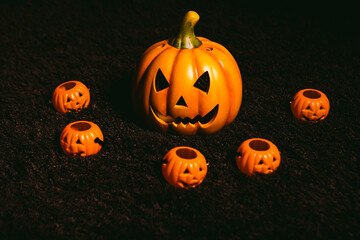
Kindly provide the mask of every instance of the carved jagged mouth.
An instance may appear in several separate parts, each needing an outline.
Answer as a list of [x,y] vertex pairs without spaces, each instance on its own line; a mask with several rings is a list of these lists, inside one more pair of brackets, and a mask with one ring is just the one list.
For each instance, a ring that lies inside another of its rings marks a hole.
[[183,181],[180,181],[180,183],[182,183],[185,189],[186,188],[192,188],[197,186],[198,185],[198,181],[197,180],[193,183],[187,183]]
[[311,122],[316,122],[324,119],[325,115],[321,116],[320,118],[312,119],[309,118],[305,116],[303,116],[304,119]]
[[171,116],[167,115],[167,116],[162,114],[156,110],[156,109],[151,106],[150,107],[155,116],[160,119],[166,123],[170,124],[171,123],[179,124],[181,123],[185,125],[191,123],[189,124],[194,124],[198,122],[204,125],[212,121],[217,116],[219,105],[216,105],[211,111],[204,116],[197,115],[196,117],[192,118],[192,119],[188,117],[182,118],[179,117],[175,118]]

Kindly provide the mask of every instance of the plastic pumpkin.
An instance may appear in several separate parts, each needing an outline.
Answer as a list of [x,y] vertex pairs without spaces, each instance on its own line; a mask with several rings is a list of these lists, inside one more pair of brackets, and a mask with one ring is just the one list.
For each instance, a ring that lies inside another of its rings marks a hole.
[[72,111],[78,111],[88,106],[90,102],[90,96],[89,89],[82,83],[78,81],[68,81],[58,86],[54,91],[52,101],[53,105],[57,111],[63,114]]
[[195,12],[189,11],[185,16],[177,37],[159,42],[147,49],[143,55],[137,71],[133,86],[133,101],[135,110],[151,125],[164,132],[171,131],[175,133],[191,135],[198,133],[210,134],[233,122],[240,108],[242,97],[242,82],[238,65],[228,50],[221,45],[204,38],[195,36],[194,27],[200,16]]
[[197,150],[193,148],[182,146],[171,149],[164,157],[164,162],[162,165],[162,172],[165,179],[172,185],[176,187],[187,188],[193,188],[202,183],[206,175],[207,171],[207,165],[205,157]]
[[303,89],[295,94],[294,99],[291,103],[291,109],[294,116],[298,119],[305,121],[317,122],[322,120],[326,118],[329,112],[330,108],[330,104],[328,99],[326,95],[322,92],[318,90],[314,89]]
[[236,161],[238,167],[240,171],[248,175],[251,175],[255,173],[259,173],[268,174],[273,172],[277,169],[280,164],[281,160],[280,153],[277,147],[273,143],[268,140],[259,138],[253,138],[245,141],[240,145],[237,151]]
[[60,139],[60,143],[64,152],[69,155],[78,155],[83,157],[95,154],[99,152],[102,147],[102,142],[103,144],[104,138],[102,132],[98,126],[94,123],[87,121],[78,121],[69,124],[65,127],[61,134]]

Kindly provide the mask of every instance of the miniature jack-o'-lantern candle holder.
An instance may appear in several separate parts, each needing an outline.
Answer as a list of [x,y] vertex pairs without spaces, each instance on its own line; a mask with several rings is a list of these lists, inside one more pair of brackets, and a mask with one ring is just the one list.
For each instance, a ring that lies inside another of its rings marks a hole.
[[330,108],[330,104],[328,99],[326,95],[320,91],[315,89],[303,89],[296,93],[292,102],[291,103],[291,109],[293,114],[296,118],[304,121],[317,122],[322,120],[326,118],[329,112]]
[[267,174],[271,173],[277,169],[280,164],[281,159],[279,150],[273,143],[265,139],[257,138],[253,138],[245,141],[240,145],[237,151],[236,161],[239,169],[244,173],[248,175],[251,175],[255,173],[260,173]]
[[162,165],[162,171],[163,175],[168,182],[172,185],[176,187],[185,188],[193,188],[200,184],[201,184],[207,173],[207,165],[205,157],[197,150],[193,148],[184,146],[172,148],[164,157],[164,162]]
[[89,89],[82,83],[78,81],[68,81],[58,86],[55,90],[53,94],[52,102],[56,110],[61,113],[64,114],[71,111],[78,111],[88,106],[90,102],[90,96]]
[[103,135],[99,127],[95,124],[91,122],[87,121],[79,121],[68,124],[61,133],[60,139],[60,143],[64,152],[69,155],[78,155],[83,157],[95,154],[99,152],[102,146],[104,140]]
[[202,37],[196,37],[194,33],[194,27],[200,17],[195,11],[189,11],[185,16],[178,35],[173,38],[156,43],[146,50],[141,59],[133,84],[133,102],[135,110],[147,123],[155,128],[164,132],[170,131],[179,134],[193,135],[197,133],[210,134],[219,130],[233,121],[238,113],[242,99],[242,82],[239,68],[234,58],[226,48],[219,44]]

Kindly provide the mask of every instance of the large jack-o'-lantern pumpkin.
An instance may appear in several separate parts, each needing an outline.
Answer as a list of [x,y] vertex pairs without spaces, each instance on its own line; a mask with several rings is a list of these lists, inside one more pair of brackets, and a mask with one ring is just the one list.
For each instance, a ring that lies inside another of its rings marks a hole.
[[133,85],[133,101],[135,110],[150,124],[164,132],[171,131],[176,133],[192,135],[198,133],[210,134],[233,122],[240,108],[242,97],[242,82],[240,72],[236,62],[228,50],[218,43],[212,42],[205,38],[195,36],[194,27],[200,16],[195,12],[189,11],[185,16],[178,36],[172,39],[159,42],[150,47],[143,55]]

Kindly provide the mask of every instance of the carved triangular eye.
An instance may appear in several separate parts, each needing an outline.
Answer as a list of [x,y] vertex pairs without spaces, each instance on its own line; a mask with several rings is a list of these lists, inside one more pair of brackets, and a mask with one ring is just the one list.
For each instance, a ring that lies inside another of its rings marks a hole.
[[207,71],[201,75],[195,83],[194,86],[195,87],[205,92],[206,93],[208,93],[210,85],[210,79],[208,71]]
[[161,69],[159,69],[156,76],[155,83],[155,87],[156,91],[160,91],[165,89],[169,87],[169,84],[162,72]]

